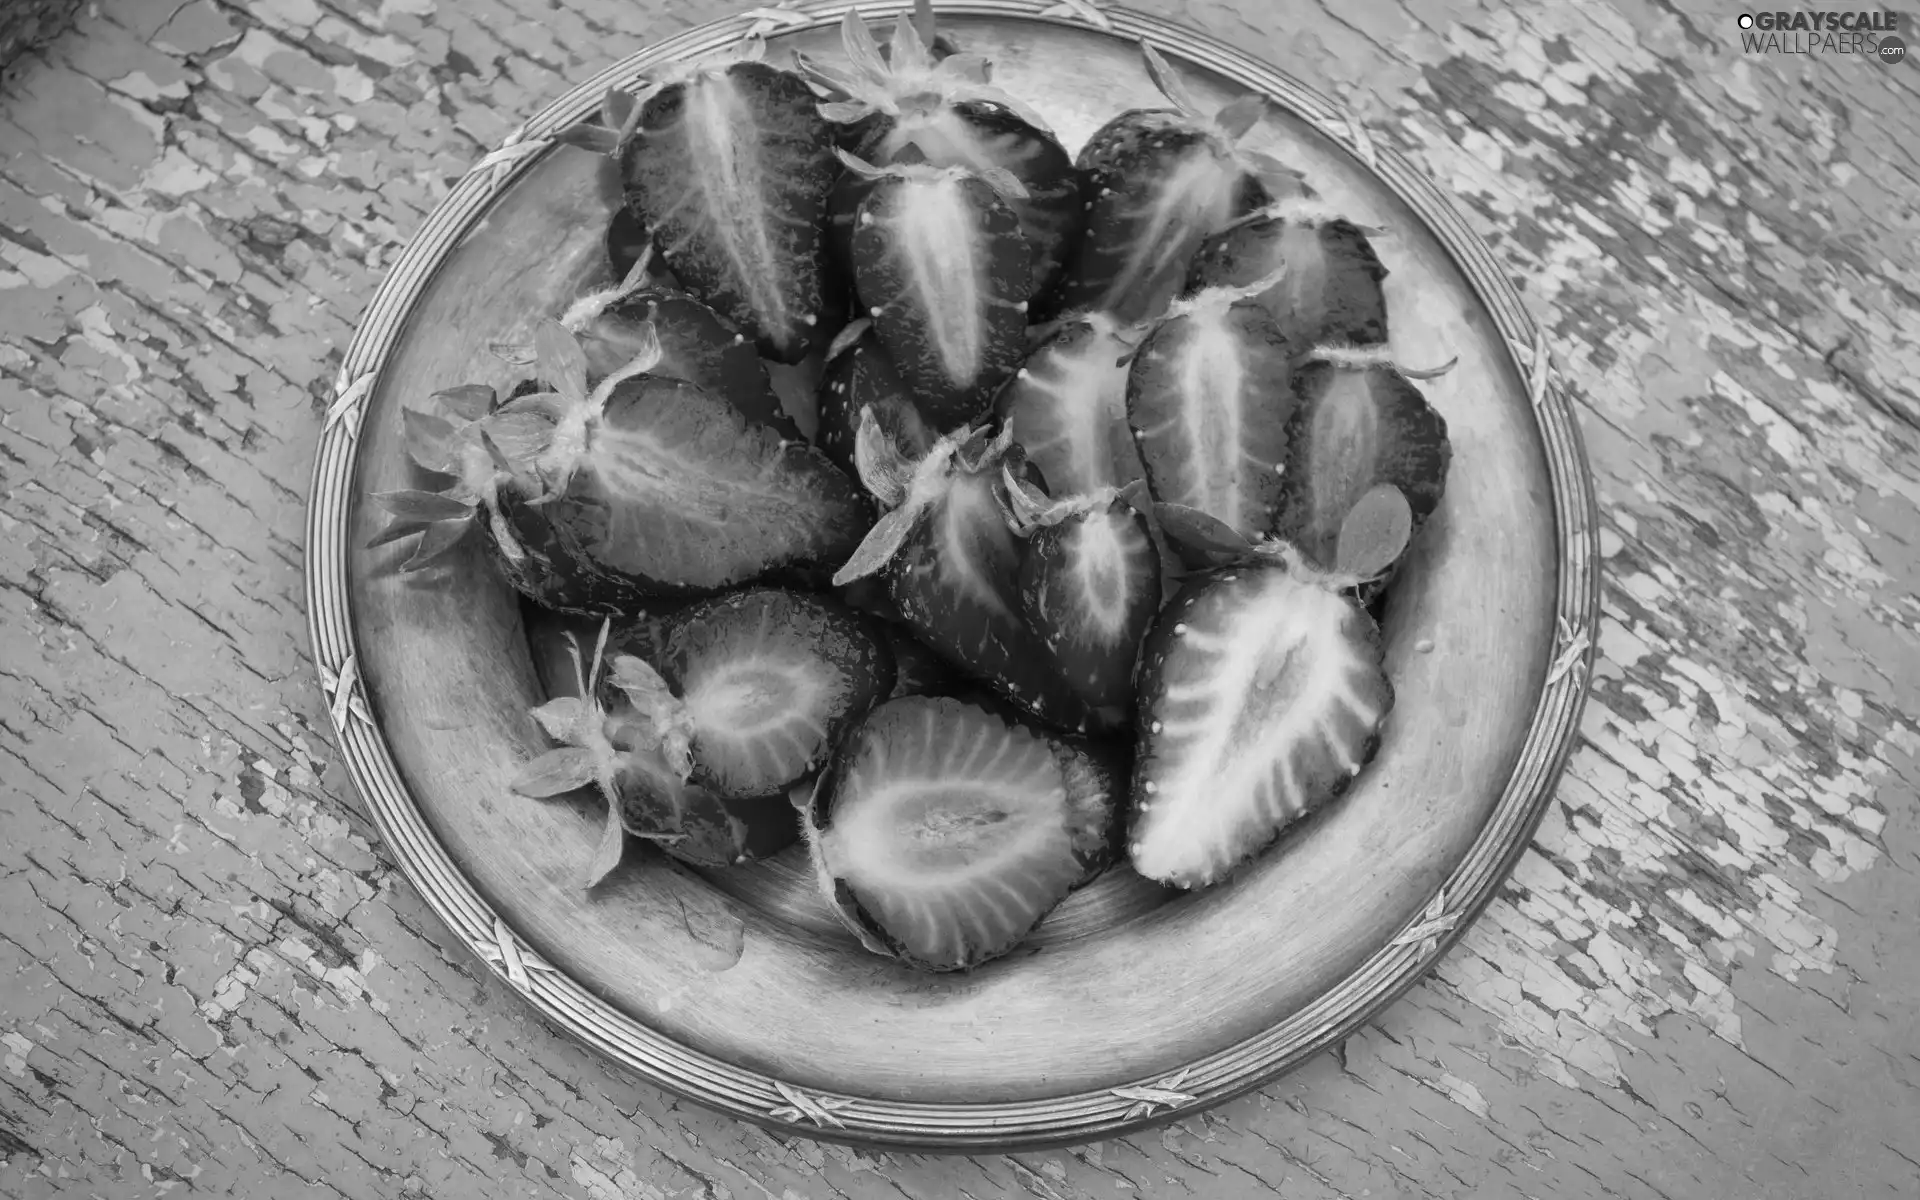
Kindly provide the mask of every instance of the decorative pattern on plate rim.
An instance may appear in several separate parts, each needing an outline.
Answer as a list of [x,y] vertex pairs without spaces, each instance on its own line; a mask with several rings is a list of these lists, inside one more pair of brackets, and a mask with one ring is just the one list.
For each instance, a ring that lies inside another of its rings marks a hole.
[[1197,1096],[1180,1091],[1192,1069],[1188,1067],[1153,1084],[1112,1088],[1108,1093],[1121,1099],[1133,1101],[1125,1113],[1125,1119],[1135,1119],[1152,1114],[1156,1108],[1164,1107],[1170,1110],[1193,1103],[1197,1100]]
[[[1584,622],[1577,626],[1570,623],[1564,615],[1558,618],[1558,652],[1545,681],[1550,687],[1562,678],[1583,669],[1587,653],[1592,645],[1589,629]],[[1573,681],[1577,684],[1581,681],[1576,673]]]
[[1438,937],[1454,929],[1460,918],[1460,912],[1447,912],[1448,898],[1443,888],[1436,893],[1419,918],[1393,939],[1388,945],[1395,946],[1418,945],[1421,956],[1430,956],[1438,950]]
[[493,940],[490,944],[482,941],[478,949],[483,960],[501,967],[510,983],[524,992],[531,988],[530,971],[558,973],[557,969],[528,948],[523,946],[501,918],[495,915],[492,932]]
[[1043,9],[1038,14],[1043,17],[1054,17],[1077,18],[1097,28],[1110,32],[1116,30],[1112,21],[1094,0],[1062,0]]
[[372,728],[373,722],[358,685],[358,669],[356,657],[350,653],[336,670],[319,663],[322,686],[330,701],[330,715],[337,730],[343,735],[347,732],[350,720],[357,719]]
[[775,1078],[771,1084],[788,1103],[772,1109],[769,1115],[776,1119],[796,1124],[805,1119],[817,1126],[845,1128],[845,1124],[836,1114],[852,1110],[858,1102],[852,1099],[811,1094]]
[[486,188],[496,189],[515,169],[518,164],[547,147],[551,141],[551,137],[526,138],[526,126],[522,125],[507,135],[499,147],[482,158],[472,170],[477,173],[486,173]]
[[335,384],[335,398],[328,407],[323,426],[323,434],[338,425],[343,428],[349,441],[357,438],[364,402],[371,393],[375,380],[375,373],[369,370],[350,380],[344,366]]

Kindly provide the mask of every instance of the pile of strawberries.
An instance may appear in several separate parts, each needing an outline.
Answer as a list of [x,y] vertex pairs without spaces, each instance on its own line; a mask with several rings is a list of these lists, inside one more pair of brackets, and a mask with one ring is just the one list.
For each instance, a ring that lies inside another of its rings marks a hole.
[[626,188],[606,241],[616,284],[584,297],[504,356],[527,371],[516,385],[452,387],[405,411],[409,455],[438,486],[379,496],[394,517],[377,541],[419,536],[402,569],[420,572],[476,539],[525,601],[532,646],[549,699],[535,714],[558,746],[526,766],[515,790],[542,798],[598,787],[610,811],[588,886],[607,880],[634,835],[700,867],[728,867],[805,843],[826,897],[868,948],[930,970],[966,969],[1012,950],[1065,896],[1122,858],[1145,877],[1186,889],[1216,883],[1348,785],[1372,756],[1393,697],[1371,613],[1413,536],[1439,506],[1451,458],[1445,423],[1386,352],[1385,274],[1364,229],[1325,209],[1294,172],[1246,144],[1265,107],[1255,96],[1206,114],[1151,45],[1142,50],[1168,105],[1119,113],[1073,156],[1027,106],[991,83],[991,64],[937,33],[925,3],[880,45],[855,12],[843,23],[846,63],[769,64],[757,39],[723,60],[674,68],[566,137],[611,159]]

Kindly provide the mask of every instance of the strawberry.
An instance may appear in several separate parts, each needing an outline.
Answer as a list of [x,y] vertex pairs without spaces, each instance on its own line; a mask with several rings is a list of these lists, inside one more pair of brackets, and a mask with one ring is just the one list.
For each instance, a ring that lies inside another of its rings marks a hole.
[[1258,297],[1293,346],[1304,348],[1324,344],[1381,345],[1388,340],[1387,316],[1382,283],[1387,274],[1362,228],[1327,211],[1315,201],[1289,197],[1207,240],[1195,255],[1188,276],[1188,288],[1195,291],[1218,285],[1241,287],[1277,274],[1277,281]]
[[923,418],[939,433],[954,429],[979,415],[991,401],[992,391],[1018,368],[1027,348],[1026,300],[1031,290],[1029,250],[1003,195],[1018,195],[1021,185],[1001,171],[985,177],[962,169],[907,163],[878,169],[842,152],[849,170],[873,181],[856,220],[852,260],[854,285],[881,343],[915,397]]
[[1278,183],[1288,172],[1268,157],[1238,145],[1262,115],[1266,101],[1252,94],[1209,116],[1202,112],[1182,81],[1149,43],[1141,43],[1151,77],[1174,107],[1127,110],[1094,132],[1078,157],[1086,229],[1047,308],[1051,311],[1103,311],[1125,325],[1155,318],[1182,289],[1193,254],[1205,239],[1272,200],[1269,182]]
[[621,612],[650,597],[707,594],[778,571],[843,560],[868,528],[872,512],[853,481],[813,448],[783,438],[690,383],[645,374],[659,358],[653,346],[587,392],[585,355],[565,326],[550,320],[537,329],[538,372],[555,390],[528,394],[492,413],[490,388],[460,389],[462,412],[408,412],[409,449],[419,466],[454,478],[444,492],[404,492],[377,497],[395,513],[377,543],[420,532],[421,546],[407,566],[418,567],[459,544],[473,526],[485,525],[496,560],[515,589],[547,607],[582,613]]
[[[537,679],[549,700],[579,694],[577,674],[578,646],[591,643],[601,625],[610,618],[589,618],[547,610],[523,598],[520,605],[522,620]],[[611,619],[607,651],[611,655],[629,654],[650,660],[657,653],[666,633],[666,620],[674,606],[648,606]]]
[[[1022,185],[1022,193],[1008,198],[1032,253],[1029,293],[1039,295],[1052,286],[1080,229],[1082,210],[1074,161],[1040,117],[1015,98],[988,83],[988,65],[977,56],[963,54],[937,58],[928,53],[925,37],[904,14],[897,19],[889,47],[879,47],[857,11],[849,11],[841,27],[850,69],[841,71],[797,55],[801,70],[831,95],[820,111],[847,132],[841,143],[861,159],[882,166],[896,164],[910,146],[930,165],[1009,174]],[[871,185],[857,174],[843,176],[829,200],[830,240],[848,250],[858,207]]]
[[1125,725],[1125,712],[1090,707],[1058,671],[1044,641],[1027,626],[1021,611],[1019,576],[1025,545],[1011,527],[1003,478],[1013,443],[1007,430],[990,441],[984,431],[968,429],[944,436],[917,462],[902,457],[870,415],[863,417],[858,454],[861,476],[887,511],[832,582],[839,588],[877,574],[885,576],[891,601],[915,636],[964,673],[987,684],[1031,714],[1069,731],[1108,730]]
[[795,74],[750,59],[765,44],[755,40],[744,58],[691,65],[659,80],[634,119],[631,134],[613,148],[625,181],[626,200],[685,289],[751,335],[764,355],[781,362],[796,362],[831,339],[833,318],[822,234],[826,196],[838,173],[831,131],[808,84]]
[[884,433],[910,457],[919,458],[931,448],[934,438],[896,367],[871,329],[871,320],[865,317],[848,324],[830,350],[819,393],[815,444],[845,471],[855,472],[854,450],[861,411],[872,408]]
[[1192,578],[1158,618],[1142,649],[1129,853],[1134,869],[1147,878],[1187,889],[1214,884],[1274,841],[1289,824],[1341,795],[1376,752],[1382,726],[1394,701],[1376,625],[1348,594],[1360,579],[1316,573],[1292,548],[1281,544]]
[[[1444,492],[1452,455],[1446,422],[1384,350],[1318,349],[1297,370],[1292,384],[1299,401],[1289,427],[1289,445],[1276,534],[1295,545],[1315,565],[1328,570],[1340,565],[1342,529],[1364,497],[1386,484],[1403,495],[1411,534],[1417,532],[1436,509]],[[1411,375],[1427,379],[1437,372],[1419,371]]]
[[[656,258],[649,246],[631,264],[621,283],[592,291],[575,299],[559,320],[578,339],[586,359],[588,382],[596,381],[622,368],[641,352],[658,349],[659,357],[647,374],[683,380],[732,403],[752,421],[772,427],[790,438],[800,435],[775,392],[767,368],[748,339],[731,322],[687,294],[658,284],[650,269]],[[535,357],[531,347],[495,344],[494,352],[516,366],[531,366]],[[528,380],[515,389],[520,392],[551,390],[551,386]]]
[[1029,538],[1019,569],[1021,612],[1027,626],[1044,642],[1060,675],[1091,709],[1131,715],[1134,704],[1133,677],[1140,644],[1161,603],[1161,563],[1146,517],[1133,506],[1142,488],[1134,484],[1124,496],[1112,489],[1053,502],[1024,481],[1009,474],[1003,481],[1016,531]]
[[1196,509],[1238,531],[1256,536],[1271,529],[1279,504],[1287,445],[1287,424],[1296,404],[1290,383],[1294,350],[1265,309],[1245,296],[1254,289],[1211,288],[1177,302],[1146,339],[1132,365],[1128,385],[1127,411],[1154,498]]
[[629,207],[622,204],[614,213],[609,223],[606,239],[607,257],[614,279],[625,279],[643,260],[652,257],[653,247],[645,226]]
[[1130,360],[1145,330],[1122,327],[1106,314],[1096,313],[1062,323],[1030,356],[995,401],[997,414],[1011,427],[1029,462],[1040,471],[1049,492],[1062,497],[1121,487],[1145,476],[1125,413]]
[[819,767],[842,729],[893,690],[895,666],[877,622],[824,597],[764,588],[741,591],[696,603],[668,620],[651,663],[636,656],[615,656],[611,683],[650,715],[668,761],[689,782],[730,800],[774,796]]
[[821,890],[844,923],[868,949],[921,969],[941,972],[971,969],[1013,950],[1070,891],[1097,872],[1108,851],[1115,801],[1107,780],[1085,756],[1034,729],[954,699],[905,696],[879,706],[848,736],[814,793],[804,829]]
[[601,623],[590,670],[582,666],[578,641],[570,636],[566,642],[573,674],[570,687],[556,675],[554,696],[532,713],[559,747],[525,764],[510,786],[515,793],[536,798],[556,798],[593,784],[607,801],[607,814],[601,839],[581,882],[588,889],[603,881],[621,862],[628,833],[655,843],[672,856],[698,866],[719,867],[769,856],[793,844],[800,832],[796,813],[786,796],[747,801],[730,800],[680,780],[665,759],[652,712],[615,693],[609,701],[601,680],[611,622]]

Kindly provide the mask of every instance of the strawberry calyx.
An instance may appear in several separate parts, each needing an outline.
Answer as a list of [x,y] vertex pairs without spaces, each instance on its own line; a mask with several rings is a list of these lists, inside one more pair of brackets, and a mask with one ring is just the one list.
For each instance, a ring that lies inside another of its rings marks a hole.
[[1010,528],[1021,538],[1030,538],[1042,529],[1056,526],[1087,513],[1107,510],[1118,502],[1123,502],[1152,521],[1153,505],[1144,480],[1136,480],[1123,486],[1105,486],[1088,492],[1054,499],[1038,488],[1013,463],[1001,462],[1002,488],[995,493]]
[[1180,504],[1153,502],[1150,517],[1167,539],[1210,569],[1238,565],[1278,565],[1301,580],[1334,592],[1355,592],[1383,579],[1408,546],[1413,530],[1412,510],[1404,493],[1392,483],[1380,483],[1369,489],[1345,516],[1337,540],[1333,567],[1318,567],[1296,546],[1286,539],[1272,536],[1253,539],[1204,512]]
[[609,805],[601,835],[580,883],[585,890],[597,885],[620,864],[626,832],[616,779],[627,762],[627,753],[616,747],[609,736],[610,716],[599,701],[597,687],[611,626],[611,619],[602,622],[589,668],[583,665],[578,642],[570,632],[567,645],[579,685],[579,695],[556,698],[530,711],[551,739],[562,744],[525,764],[510,783],[510,791],[523,796],[542,799],[558,797],[592,784]]
[[1279,194],[1297,194],[1304,190],[1301,173],[1271,155],[1241,145],[1247,134],[1268,114],[1272,104],[1263,96],[1253,92],[1235,99],[1214,112],[1206,113],[1183,79],[1149,40],[1139,39],[1148,74],[1162,94],[1193,130],[1207,133],[1223,155],[1232,159],[1240,168]]
[[[1301,355],[1299,362],[1323,362],[1339,368],[1358,370],[1381,368],[1390,369],[1411,380],[1423,381],[1441,377],[1451,372],[1460,363],[1458,354],[1436,367],[1424,368],[1411,368],[1397,362],[1387,346],[1355,346],[1329,344],[1313,347]],[[1272,278],[1277,279],[1281,273],[1277,272]]]
[[991,436],[984,427],[966,426],[938,438],[926,455],[917,460],[909,459],[892,443],[870,406],[862,410],[856,438],[856,466],[862,482],[886,510],[831,582],[837,588],[879,572],[897,555],[923,515],[950,492],[957,481],[994,468],[1018,452],[1010,426]]
[[972,168],[956,166],[936,166],[928,163],[918,147],[910,144],[890,163],[884,166],[876,166],[836,146],[835,153],[845,167],[853,174],[870,181],[894,178],[927,182],[959,180],[977,178],[984,182],[1003,198],[1009,200],[1026,199],[1029,193],[1016,176],[1002,168],[987,166]]
[[650,664],[633,655],[616,655],[612,660],[609,682],[623,694],[632,706],[635,720],[622,725],[621,738],[629,752],[656,751],[674,776],[683,783],[689,780],[693,771],[692,745],[695,728],[691,712],[666,681]]
[[599,119],[585,119],[554,136],[558,142],[595,152],[617,157],[638,126],[642,108],[640,99],[615,87],[609,87],[595,116]]
[[993,104],[1008,109],[1037,129],[1046,130],[1045,121],[1020,101],[990,83],[991,65],[982,55],[959,53],[936,57],[932,49],[938,34],[928,36],[932,18],[929,8],[918,26],[913,15],[901,14],[894,22],[889,43],[884,52],[858,10],[850,10],[842,22],[842,41],[849,65],[845,68],[824,64],[801,52],[793,54],[797,71],[827,97],[819,105],[820,116],[837,125],[854,125],[874,115],[896,117],[925,114],[971,102]]

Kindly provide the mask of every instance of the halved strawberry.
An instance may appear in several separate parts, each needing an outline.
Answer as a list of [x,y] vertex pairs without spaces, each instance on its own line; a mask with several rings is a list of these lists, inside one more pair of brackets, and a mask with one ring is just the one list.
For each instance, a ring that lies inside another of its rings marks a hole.
[[1289,427],[1288,450],[1276,533],[1298,547],[1313,564],[1329,569],[1339,565],[1341,529],[1363,497],[1382,484],[1399,489],[1409,507],[1412,531],[1417,532],[1439,504],[1447,479],[1452,454],[1446,422],[1383,349],[1371,351],[1322,349],[1298,369],[1292,385],[1299,401]]
[[1258,557],[1195,577],[1158,618],[1145,643],[1139,677],[1140,706],[1129,853],[1135,870],[1149,879],[1185,888],[1213,885],[1276,839],[1290,823],[1342,794],[1373,755],[1393,698],[1375,622],[1343,592],[1353,580],[1321,578],[1289,550],[1274,557]]
[[1145,475],[1126,415],[1130,361],[1145,330],[1121,326],[1106,314],[1096,313],[1066,322],[1038,347],[1001,391],[995,409],[1025,451],[1028,461],[1039,470],[1050,494],[1061,497],[1126,486]]
[[1126,325],[1155,318],[1180,291],[1192,257],[1202,241],[1269,202],[1288,172],[1269,157],[1238,144],[1263,115],[1265,99],[1252,94],[1210,115],[1203,113],[1185,86],[1152,46],[1143,42],[1149,73],[1174,108],[1126,110],[1095,132],[1080,153],[1081,199],[1086,212],[1085,231],[1047,308],[1050,312],[1103,311]]
[[1154,498],[1198,510],[1242,533],[1258,536],[1272,527],[1279,501],[1287,447],[1287,423],[1297,404],[1290,385],[1294,350],[1264,308],[1243,296],[1250,289],[1214,288],[1177,302],[1145,341],[1132,366],[1128,386],[1128,414]]
[[991,401],[992,391],[1019,367],[1027,346],[1026,301],[1031,289],[1030,255],[1016,217],[1002,196],[1019,194],[1019,184],[1001,173],[989,178],[958,168],[938,168],[919,163],[876,168],[842,153],[848,168],[874,182],[861,205],[853,241],[853,284],[883,346],[912,391],[922,415],[937,432],[949,431],[979,415]]
[[818,424],[814,443],[844,470],[854,473],[856,436],[862,411],[871,408],[886,435],[908,455],[916,459],[930,450],[935,435],[921,415],[912,394],[865,317],[849,324],[841,335],[851,343],[844,345],[837,339],[824,371],[818,402]]
[[1005,483],[1018,530],[1029,539],[1019,570],[1022,614],[1029,629],[1041,638],[1068,686],[1093,710],[1118,712],[1130,719],[1134,705],[1133,676],[1141,642],[1161,603],[1161,563],[1146,519],[1130,499],[1110,490],[1051,503],[1021,480],[1008,478]]
[[562,319],[579,337],[588,362],[589,379],[613,373],[647,346],[649,336],[658,341],[661,358],[648,374],[687,381],[712,396],[729,402],[751,421],[774,428],[791,439],[800,436],[773,389],[766,367],[749,338],[723,317],[687,294],[648,289],[617,297],[600,310],[577,320]]
[[520,611],[536,676],[548,700],[579,695],[578,647],[592,644],[601,626],[611,620],[606,650],[607,655],[631,655],[650,660],[657,654],[665,638],[668,618],[677,605],[668,604],[632,611],[615,618],[591,618],[549,610],[522,597]]
[[889,699],[907,695],[936,696],[954,695],[963,685],[963,677],[935,651],[916,638],[908,627],[896,621],[882,622],[885,637],[896,667],[896,680]]
[[843,728],[892,691],[896,669],[877,622],[824,597],[764,588],[736,592],[694,604],[666,622],[665,636],[650,662],[633,657],[615,657],[612,685],[626,691],[637,707],[652,706],[661,736],[673,744],[667,761],[684,765],[686,779],[725,798],[772,797],[820,766]]
[[756,61],[725,61],[680,68],[676,76],[661,80],[641,108],[632,136],[616,148],[629,203],[682,286],[754,337],[763,355],[792,363],[831,339],[829,289],[825,284],[822,228],[826,195],[838,173],[831,132],[807,83],[795,74]]
[[797,815],[787,798],[733,802],[681,780],[667,765],[652,711],[638,709],[630,698],[616,694],[604,705],[600,677],[609,641],[610,622],[603,622],[595,642],[591,669],[583,665],[579,642],[570,637],[566,644],[572,670],[571,686],[555,678],[556,696],[532,711],[546,733],[562,745],[525,764],[511,785],[515,793],[536,798],[556,798],[593,784],[608,802],[602,835],[581,884],[591,889],[621,863],[628,833],[653,842],[671,855],[695,865],[719,867],[773,854],[793,844],[799,834]]
[[623,612],[649,597],[710,593],[781,570],[843,560],[871,524],[871,509],[853,481],[816,450],[749,423],[736,408],[683,381],[648,376],[656,355],[647,351],[587,393],[585,355],[564,325],[547,321],[537,332],[538,373],[557,390],[524,396],[494,413],[458,424],[432,413],[411,414],[410,448],[422,466],[455,477],[446,493],[411,492],[379,498],[396,509],[396,521],[376,541],[423,532],[423,550],[456,543],[468,528],[484,519],[497,560],[515,589],[550,608],[585,613]]
[[[904,14],[896,20],[890,47],[878,47],[858,11],[849,11],[841,29],[851,69],[842,71],[796,55],[801,69],[833,97],[821,107],[823,115],[852,133],[842,143],[861,159],[880,166],[895,164],[910,146],[930,165],[980,172],[1003,171],[1020,182],[1024,194],[1009,198],[1032,254],[1030,293],[1037,295],[1052,286],[1081,227],[1082,207],[1073,160],[1036,112],[987,82],[987,64],[975,55],[930,56],[923,35]],[[848,251],[858,207],[870,185],[858,175],[843,176],[829,200],[830,238]]]
[[1010,526],[1002,470],[1013,447],[1009,430],[990,441],[984,431],[968,430],[944,436],[917,462],[899,455],[870,416],[863,420],[859,455],[862,480],[888,510],[833,581],[836,587],[884,573],[893,603],[916,636],[961,671],[988,684],[1029,713],[1069,731],[1110,730],[1125,725],[1125,711],[1091,707],[1062,677],[1043,641],[1027,625],[1021,613],[1019,574],[1024,544]]
[[607,256],[614,280],[625,279],[643,260],[652,256],[653,250],[652,242],[644,224],[633,210],[622,204],[614,213],[609,223],[606,239]]
[[1310,199],[1291,198],[1275,203],[1252,218],[1208,239],[1193,258],[1186,284],[1191,291],[1218,285],[1241,287],[1278,275],[1276,281],[1258,296],[1292,345],[1301,348],[1329,343],[1376,346],[1388,341],[1387,315],[1382,283],[1388,274],[1361,228]]
[[1105,780],[1084,756],[1030,728],[951,698],[905,697],[880,705],[850,734],[814,795],[807,825],[808,843],[821,889],[841,919],[869,950],[930,971],[965,971],[1009,952],[1074,888],[1095,871],[1107,848],[1115,804]]

